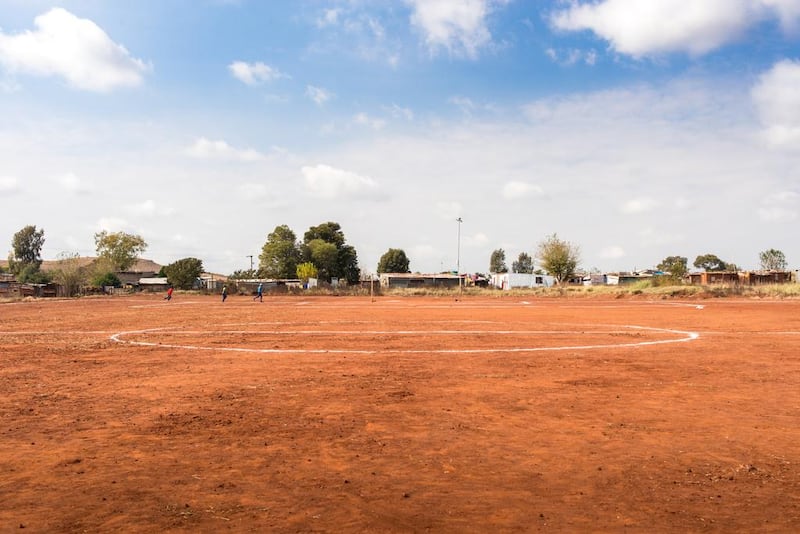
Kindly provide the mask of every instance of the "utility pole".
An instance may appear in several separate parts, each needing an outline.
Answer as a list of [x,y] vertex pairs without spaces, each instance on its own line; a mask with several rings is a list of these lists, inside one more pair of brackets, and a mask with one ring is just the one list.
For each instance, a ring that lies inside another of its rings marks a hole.
[[459,284],[459,296],[463,295],[462,294],[462,286],[460,270],[460,245],[461,225],[463,221],[461,217],[459,217],[455,220],[458,222],[458,238],[457,261],[457,273]]
[[254,266],[253,259],[254,256],[252,255],[247,255],[244,257],[248,257],[250,260],[250,271],[253,271]]

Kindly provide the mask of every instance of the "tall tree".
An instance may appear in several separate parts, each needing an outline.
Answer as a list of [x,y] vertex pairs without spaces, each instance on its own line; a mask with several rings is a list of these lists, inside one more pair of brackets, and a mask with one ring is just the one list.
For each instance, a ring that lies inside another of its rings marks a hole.
[[542,266],[547,273],[555,278],[556,282],[560,284],[572,277],[575,273],[580,259],[580,254],[579,247],[566,241],[559,239],[556,234],[552,234],[539,243],[537,251],[537,255],[541,260]]
[[30,274],[38,272],[42,262],[41,254],[41,250],[45,241],[43,229],[37,230],[35,225],[29,225],[14,234],[12,242],[12,252],[9,256],[9,268],[12,274],[18,275],[24,270]]
[[783,252],[775,249],[769,249],[761,252],[759,255],[762,270],[773,271],[786,271],[788,264]]
[[702,269],[705,271],[724,271],[729,268],[728,264],[713,254],[705,254],[697,256],[693,264],[697,268]]
[[54,272],[54,281],[61,286],[69,297],[77,295],[80,291],[81,286],[87,282],[88,274],[86,267],[81,265],[80,258],[78,253],[65,253],[59,254],[58,259],[57,266]]
[[259,275],[267,278],[280,279],[287,279],[296,277],[296,268],[301,258],[300,251],[295,233],[286,225],[279,225],[268,235],[259,258]]
[[338,258],[338,251],[334,243],[330,243],[318,238],[310,241],[307,245],[309,251],[311,263],[318,269],[318,274],[319,278],[330,281],[332,277],[336,277]]
[[492,273],[503,273],[508,272],[508,268],[506,264],[506,260],[505,251],[501,248],[493,251],[490,258],[490,266],[489,271]]
[[179,289],[192,289],[196,281],[200,276],[203,271],[203,265],[201,260],[193,257],[188,257],[176,261],[164,267],[164,271],[170,283]]
[[132,267],[147,248],[147,244],[141,236],[122,232],[112,232],[102,231],[95,234],[96,251],[99,257],[110,265],[113,270],[117,272],[122,272],[126,271]]
[[669,273],[672,278],[678,279],[682,278],[688,271],[688,260],[686,257],[678,256],[668,256],[657,265],[657,269],[665,273]]
[[387,252],[382,255],[377,266],[377,273],[408,273],[410,262],[404,250],[391,248]]
[[526,252],[521,252],[518,257],[519,258],[512,263],[512,273],[523,273],[528,274],[533,273],[533,261],[531,257]]
[[[358,284],[360,273],[356,251],[354,247],[347,244],[339,223],[329,221],[312,227],[304,234],[303,257],[305,261],[312,261],[319,270],[319,278],[328,281],[333,277],[341,279],[346,279],[349,284]],[[337,252],[335,264],[331,266],[326,263],[325,267],[313,258],[315,254],[326,262],[329,258],[329,247],[320,247],[319,243],[314,244],[313,251],[310,243],[320,241],[334,246]]]

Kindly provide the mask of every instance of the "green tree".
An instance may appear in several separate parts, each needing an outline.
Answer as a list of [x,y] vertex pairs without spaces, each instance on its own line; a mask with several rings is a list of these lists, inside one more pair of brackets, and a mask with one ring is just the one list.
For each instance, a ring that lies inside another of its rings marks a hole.
[[45,241],[43,229],[37,230],[35,225],[29,225],[14,234],[12,242],[12,252],[9,256],[9,269],[12,274],[19,275],[24,269],[29,276],[38,271],[42,263],[41,254],[41,250]]
[[529,274],[533,272],[533,261],[531,257],[525,252],[521,252],[519,255],[517,260],[512,263],[512,273],[522,273]]
[[410,272],[409,266],[410,262],[404,250],[391,248],[387,252],[382,255],[377,266],[377,273],[406,273]]
[[493,251],[490,258],[490,267],[489,271],[492,273],[504,273],[508,272],[508,268],[506,264],[506,260],[505,251],[501,248]]
[[672,278],[677,279],[682,279],[688,271],[688,260],[686,257],[678,256],[668,256],[657,265],[657,269],[662,272],[669,273]]
[[579,247],[566,241],[559,239],[556,234],[552,234],[539,243],[537,251],[537,255],[541,260],[542,266],[547,273],[555,278],[556,282],[560,284],[572,277],[575,273],[580,259],[580,252]]
[[[360,272],[356,250],[353,246],[346,244],[346,239],[338,223],[329,221],[310,228],[304,235],[302,253],[304,261],[311,261],[319,268],[319,278],[329,282],[334,277],[347,280],[349,284],[358,284]],[[316,254],[324,257],[325,265],[321,264],[315,257],[310,243],[320,241],[334,246],[337,252],[335,261],[332,265],[328,263],[329,253],[320,247],[318,242],[315,246]]]
[[97,253],[100,258],[107,261],[115,272],[122,272],[126,271],[134,265],[140,256],[146,249],[148,245],[141,236],[122,232],[112,232],[102,231],[94,235]]
[[763,270],[772,271],[786,271],[788,264],[783,252],[775,249],[769,249],[761,252],[759,255],[761,267]]
[[196,281],[203,271],[203,265],[201,260],[191,257],[187,257],[176,261],[164,267],[164,271],[170,283],[179,289],[192,289]]
[[279,225],[268,235],[259,257],[259,275],[267,278],[280,279],[287,279],[296,277],[296,268],[301,258],[300,251],[295,233],[286,225]]
[[122,284],[120,280],[115,273],[111,272],[98,272],[92,277],[91,282],[92,286],[97,287],[120,287]]
[[248,280],[254,279],[258,277],[258,272],[254,269],[249,269],[245,270],[235,270],[232,274],[228,276],[229,279]]
[[705,271],[724,271],[728,269],[729,265],[713,254],[705,254],[697,256],[693,264],[697,268],[702,269]]
[[310,255],[311,262],[317,267],[319,278],[329,281],[337,271],[338,255],[338,251],[336,247],[333,243],[328,243],[321,239],[313,239],[307,245]]
[[309,262],[305,262],[299,264],[296,269],[296,275],[305,285],[310,278],[318,278],[318,269],[313,263]]
[[58,257],[57,265],[53,274],[53,280],[63,288],[66,296],[74,296],[79,294],[81,288],[86,282],[88,277],[87,270],[80,262],[80,257],[78,253],[61,253]]

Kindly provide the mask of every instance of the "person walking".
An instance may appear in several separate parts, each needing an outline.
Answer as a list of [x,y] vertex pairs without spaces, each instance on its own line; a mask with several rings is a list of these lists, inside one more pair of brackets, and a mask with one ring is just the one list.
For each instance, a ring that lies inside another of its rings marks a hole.
[[173,286],[170,286],[167,291],[167,293],[164,299],[169,301],[172,299],[172,295],[174,290]]
[[227,298],[227,286],[223,286],[222,293],[222,302],[224,303]]
[[256,296],[252,299],[255,300],[257,299],[261,302],[263,302],[263,284],[259,283],[257,287],[257,291]]

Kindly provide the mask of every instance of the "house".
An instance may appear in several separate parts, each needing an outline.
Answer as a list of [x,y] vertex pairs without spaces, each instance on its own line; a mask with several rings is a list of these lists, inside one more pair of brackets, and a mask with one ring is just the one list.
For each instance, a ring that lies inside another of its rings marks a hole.
[[458,288],[462,281],[465,275],[461,275],[450,273],[437,273],[431,274],[409,273],[380,273],[380,286],[383,288],[406,288],[437,287]]
[[555,278],[549,275],[520,273],[493,273],[491,276],[491,286],[503,290],[509,290],[519,288],[552,287],[555,283]]
[[159,292],[166,291],[170,286],[167,277],[145,277],[138,280],[137,284],[140,290],[150,292]]

